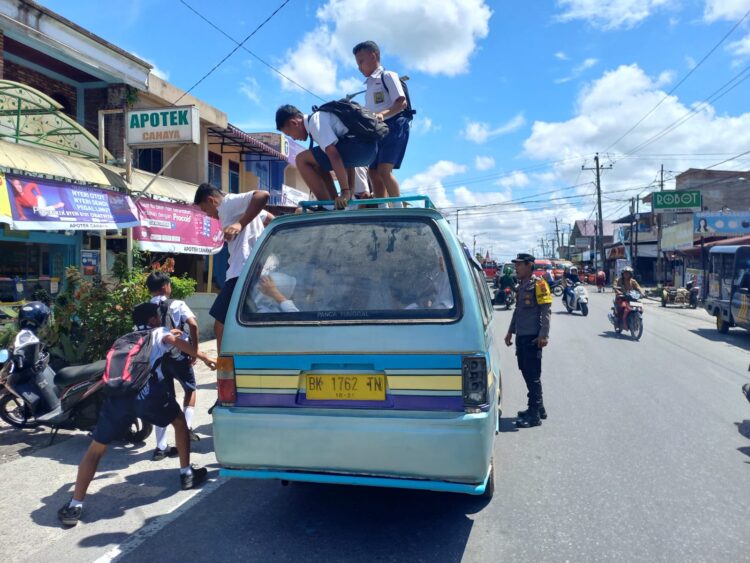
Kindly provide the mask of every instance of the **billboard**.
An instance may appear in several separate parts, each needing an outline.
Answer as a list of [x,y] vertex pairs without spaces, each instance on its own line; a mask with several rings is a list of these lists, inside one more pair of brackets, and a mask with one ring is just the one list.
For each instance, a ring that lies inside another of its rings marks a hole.
[[197,207],[191,205],[172,203],[143,198],[136,202],[142,225],[133,229],[133,239],[137,241],[142,249],[147,251],[206,255],[218,253],[224,245],[223,231],[218,220],[210,218]]
[[17,230],[107,230],[137,226],[139,223],[137,209],[129,196],[122,193],[68,183],[0,173],[0,216]]
[[657,213],[685,211],[702,211],[702,201],[701,192],[697,190],[684,190],[682,191],[663,191],[653,192],[651,196],[652,212]]
[[693,219],[693,230],[696,234],[704,236],[716,235],[729,235],[740,236],[750,234],[750,213],[746,212],[702,212],[694,214]]

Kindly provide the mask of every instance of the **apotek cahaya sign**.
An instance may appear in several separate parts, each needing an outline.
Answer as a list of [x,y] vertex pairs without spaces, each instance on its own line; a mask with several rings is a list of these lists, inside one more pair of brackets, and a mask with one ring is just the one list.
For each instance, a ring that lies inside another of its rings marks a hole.
[[127,136],[128,146],[160,146],[174,144],[200,144],[199,113],[198,108],[194,106],[183,106],[181,107],[174,107],[150,109],[139,109],[130,111],[126,113]]
[[684,191],[661,191],[652,193],[652,209],[654,213],[658,213],[682,211],[702,211],[702,203],[701,192],[696,190],[686,190]]

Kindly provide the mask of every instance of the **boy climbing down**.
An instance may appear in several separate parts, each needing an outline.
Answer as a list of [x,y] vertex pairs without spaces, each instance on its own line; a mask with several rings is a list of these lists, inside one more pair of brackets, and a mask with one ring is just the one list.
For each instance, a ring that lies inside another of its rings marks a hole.
[[[151,330],[147,335],[150,340],[149,371],[144,386],[124,394],[109,394],[101,410],[97,424],[92,434],[93,439],[79,466],[72,499],[58,511],[58,518],[65,526],[75,526],[80,519],[87,490],[95,475],[99,463],[106,451],[109,443],[122,437],[136,417],[158,426],[173,425],[175,432],[180,464],[180,480],[182,490],[194,488],[207,480],[207,470],[190,465],[190,453],[188,428],[184,416],[160,367],[162,358],[169,353],[172,347],[201,360],[211,369],[215,369],[215,362],[197,350],[197,344],[189,343],[172,334],[160,324],[159,306],[153,303],[142,303],[133,309],[133,320],[138,330]],[[105,376],[117,377],[108,372]]]

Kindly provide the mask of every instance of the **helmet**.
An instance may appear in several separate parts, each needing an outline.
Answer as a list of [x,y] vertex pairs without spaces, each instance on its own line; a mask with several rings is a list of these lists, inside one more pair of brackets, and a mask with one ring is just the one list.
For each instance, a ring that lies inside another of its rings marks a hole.
[[631,266],[627,266],[623,269],[622,274],[626,273],[626,272],[631,274],[631,276],[634,272],[634,270]]
[[569,268],[569,273],[572,274],[577,274],[578,270],[577,271],[577,267],[574,266]]
[[19,328],[24,329],[28,329],[34,331],[39,329],[46,325],[51,313],[50,309],[43,303],[38,301],[34,301],[24,305],[20,310],[17,319]]

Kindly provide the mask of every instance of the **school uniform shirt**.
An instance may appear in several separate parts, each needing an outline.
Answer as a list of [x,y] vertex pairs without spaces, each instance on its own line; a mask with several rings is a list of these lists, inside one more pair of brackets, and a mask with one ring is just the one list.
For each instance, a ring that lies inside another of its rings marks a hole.
[[[166,354],[170,354],[173,350],[177,350],[175,347],[166,345],[163,341],[166,336],[170,334],[170,331],[164,327],[160,327],[152,330],[151,336],[152,340],[152,346],[149,361],[152,368],[160,358],[163,358]],[[161,361],[155,371],[160,382],[165,378],[161,368]]]
[[[181,300],[173,300],[169,308],[168,314],[171,318],[173,326],[178,327],[182,326],[190,319],[196,319],[195,315],[185,302]],[[167,299],[167,297],[162,295],[163,296],[153,296],[150,302],[158,305]],[[189,333],[183,330],[180,338],[189,343]],[[176,358],[181,356],[181,351],[173,347],[172,350],[172,356]]]
[[[226,281],[238,277],[254,246],[264,229],[264,221],[268,213],[263,209],[250,223],[245,226],[237,237],[227,243],[229,255]],[[217,210],[222,229],[238,222],[245,213],[254,192],[238,194],[226,194],[219,205]]]
[[329,146],[337,143],[340,138],[348,134],[349,130],[337,116],[329,112],[318,111],[308,115],[303,115],[303,123],[308,133],[317,144],[324,150]]
[[[385,71],[383,67],[379,66],[365,81],[366,86],[365,101],[365,107],[370,110],[376,113],[387,111],[393,105],[394,101],[400,97],[406,97],[397,73],[390,71]],[[388,118],[396,117],[397,114]],[[382,86],[385,82],[386,87]]]

